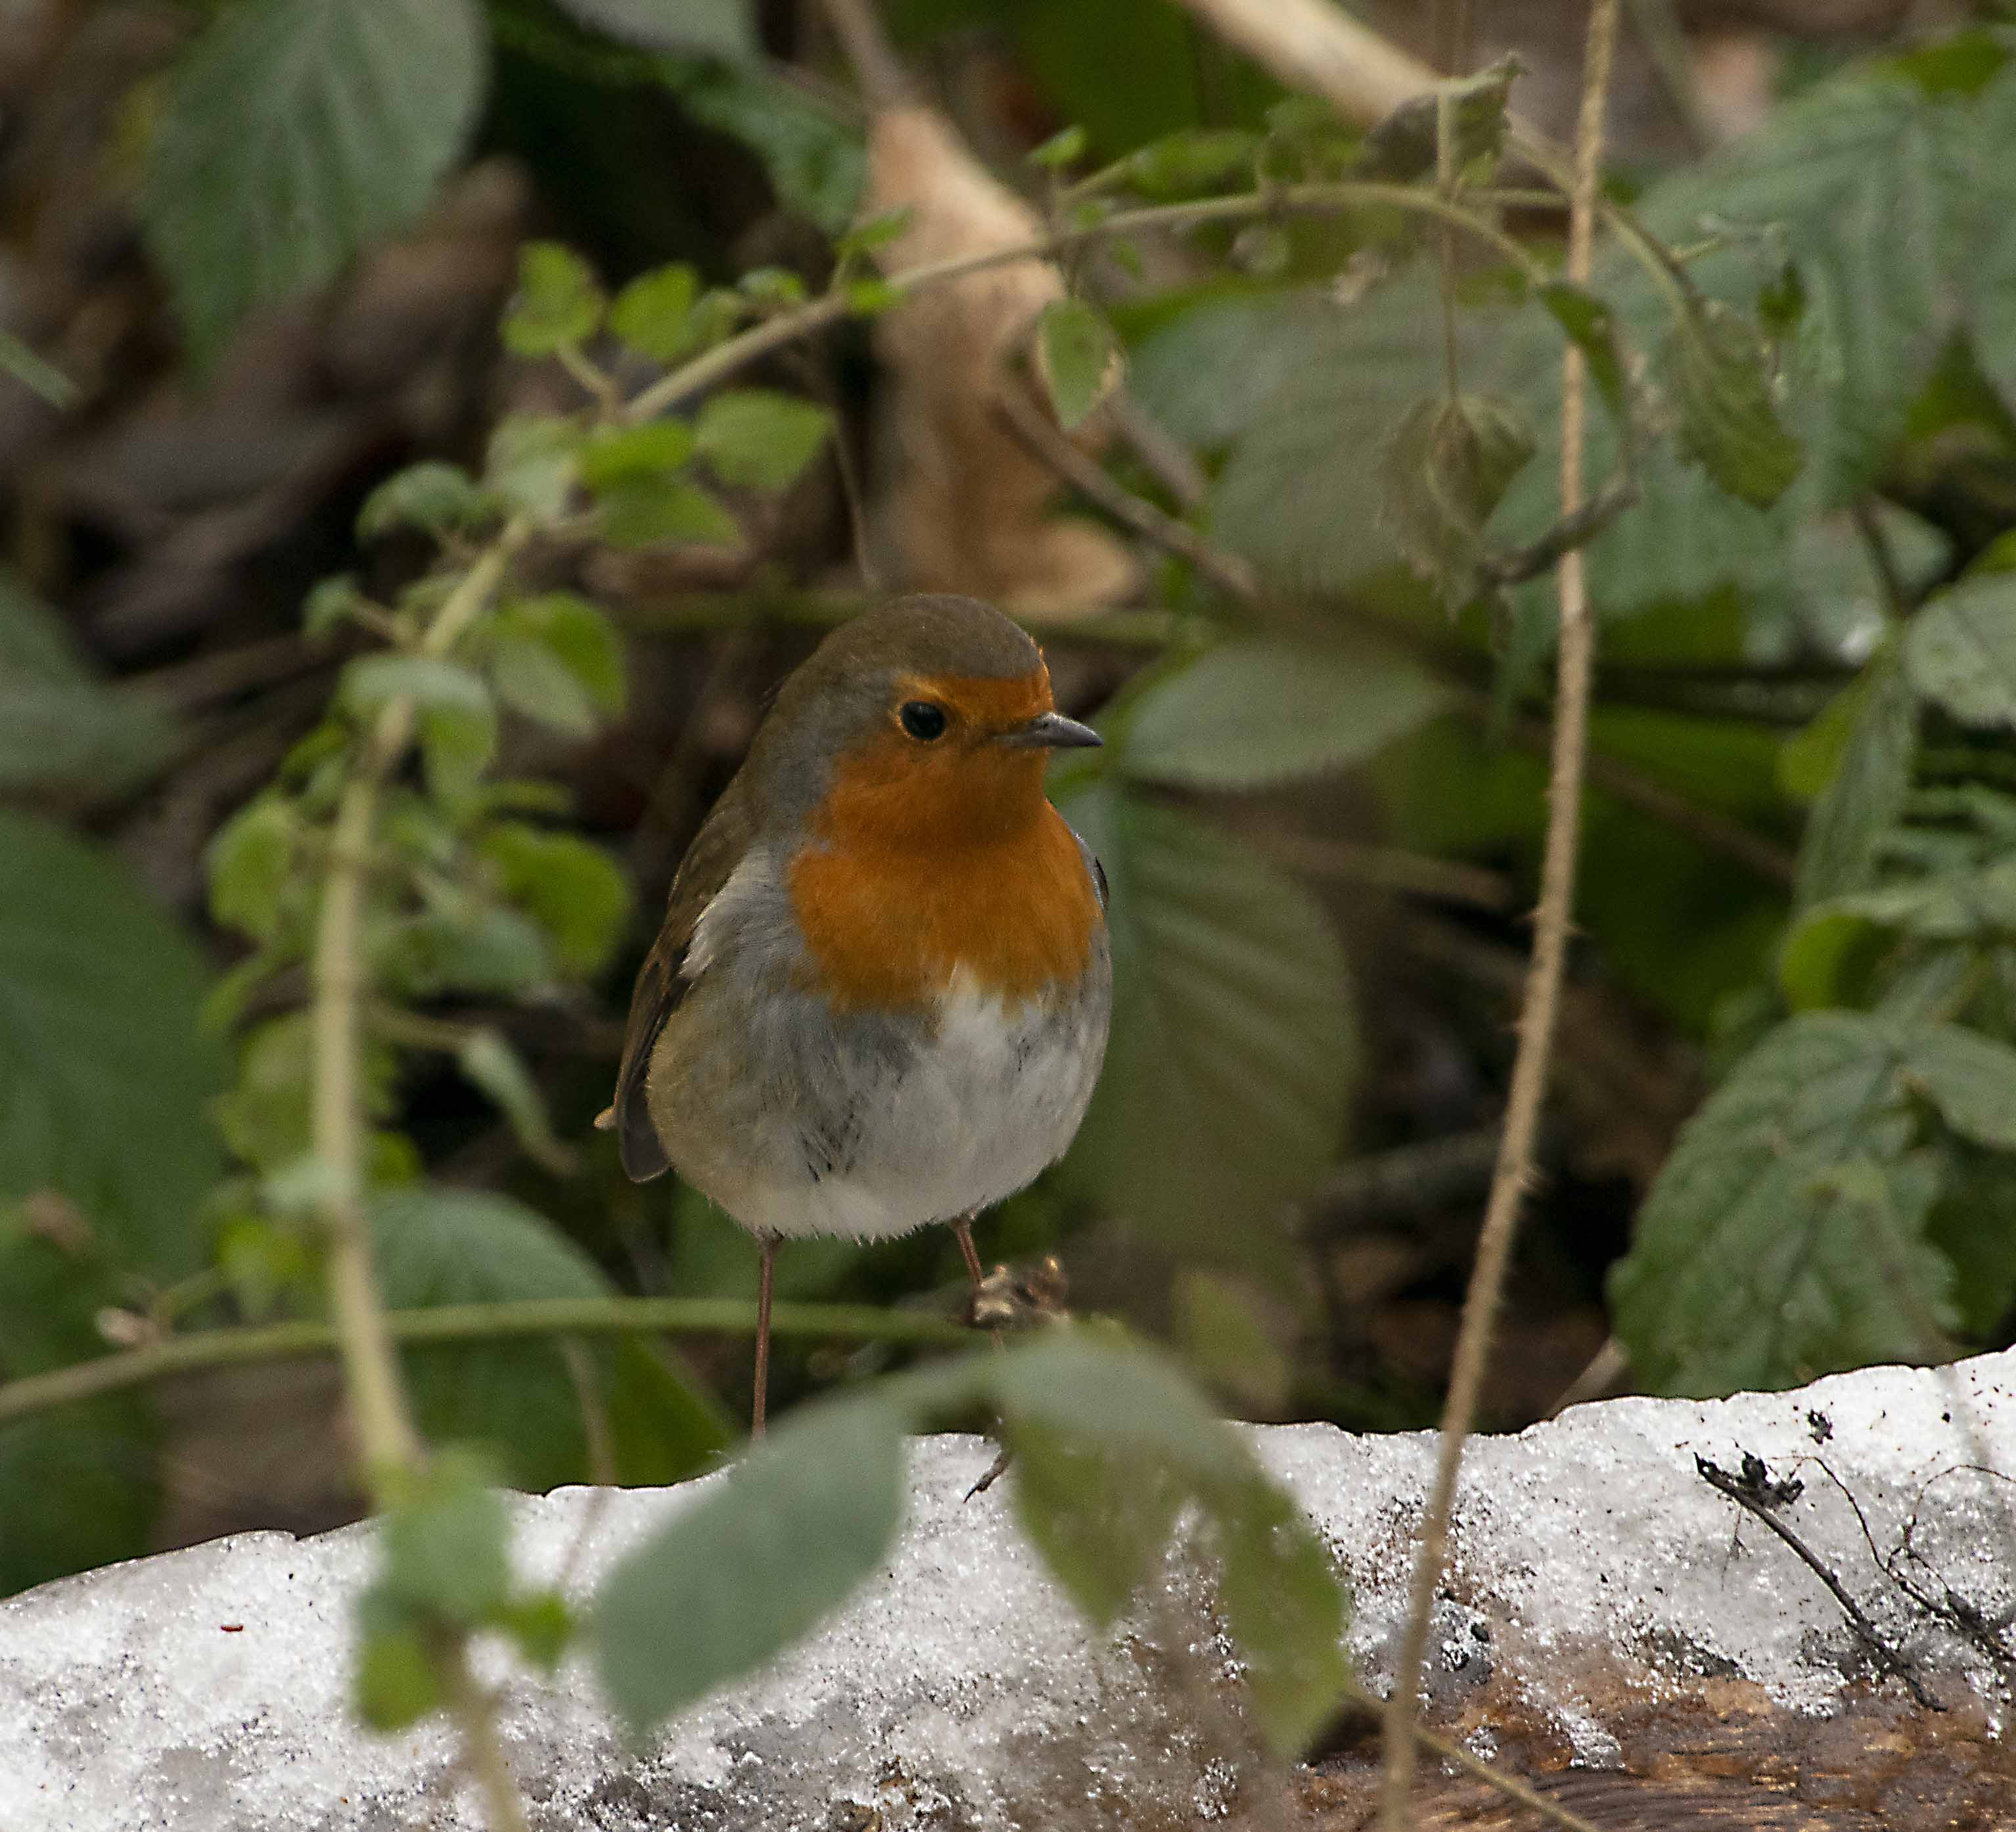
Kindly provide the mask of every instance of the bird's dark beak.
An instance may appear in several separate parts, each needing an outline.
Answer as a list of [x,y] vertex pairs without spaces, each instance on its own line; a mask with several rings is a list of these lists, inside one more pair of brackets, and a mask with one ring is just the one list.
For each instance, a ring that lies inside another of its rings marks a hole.
[[1091,727],[1049,711],[1001,735],[999,742],[1011,747],[1063,748],[1101,747],[1104,740]]

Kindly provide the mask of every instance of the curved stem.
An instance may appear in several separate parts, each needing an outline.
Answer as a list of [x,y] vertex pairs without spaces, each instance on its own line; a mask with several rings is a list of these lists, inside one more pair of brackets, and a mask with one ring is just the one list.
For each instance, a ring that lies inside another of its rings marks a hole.
[[[1533,952],[1524,999],[1505,1127],[1466,1301],[1442,1426],[1437,1470],[1422,1526],[1409,1616],[1386,1720],[1381,1824],[1385,1832],[1409,1832],[1418,1726],[1420,1679],[1436,1593],[1442,1581],[1463,1443],[1474,1422],[1502,1290],[1523,1197],[1533,1175],[1534,1154],[1561,995],[1572,907],[1594,646],[1582,550],[1571,548],[1561,560],[1558,684],[1549,794],[1550,806]],[[1578,128],[1567,272],[1574,283],[1586,285],[1591,269],[1602,119],[1616,34],[1619,0],[1592,0]],[[1582,351],[1571,342],[1564,356],[1561,491],[1564,517],[1572,516],[1582,502],[1586,368]]]
[[[1046,258],[1103,241],[1147,232],[1165,232],[1282,214],[1318,213],[1376,207],[1389,207],[1440,221],[1479,238],[1532,279],[1545,277],[1539,262],[1518,241],[1474,211],[1423,189],[1400,184],[1362,182],[1285,186],[1269,191],[1118,212],[1096,225],[1031,239],[1028,242],[899,271],[886,277],[885,285],[899,294],[908,295],[1021,261]],[[754,362],[852,315],[847,295],[834,292],[754,325],[664,376],[632,398],[622,414],[631,424],[646,422],[715,385]],[[1495,194],[1483,190],[1469,194],[1478,203],[1489,206]]]
[[[747,1334],[755,1328],[755,1307],[747,1301],[608,1297],[461,1305],[380,1312],[386,1339],[394,1344],[430,1344],[617,1334]],[[207,1369],[341,1353],[342,1334],[331,1324],[301,1321],[199,1331],[0,1384],[0,1426],[61,1405]],[[970,1345],[972,1332],[963,1323],[927,1312],[850,1305],[780,1302],[773,1306],[772,1335],[780,1337],[837,1338],[949,1348]]]

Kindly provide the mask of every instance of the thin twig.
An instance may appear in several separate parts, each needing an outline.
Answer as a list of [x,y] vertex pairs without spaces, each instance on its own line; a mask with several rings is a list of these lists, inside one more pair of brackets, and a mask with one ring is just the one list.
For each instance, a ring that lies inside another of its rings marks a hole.
[[[1406,1832],[1411,1824],[1420,1680],[1436,1592],[1442,1581],[1463,1444],[1474,1423],[1521,1202],[1531,1175],[1564,974],[1580,833],[1580,806],[1594,650],[1582,551],[1576,548],[1563,556],[1558,574],[1560,607],[1558,688],[1539,905],[1501,1148],[1466,1299],[1444,1414],[1435,1479],[1423,1521],[1409,1618],[1396,1668],[1385,1740],[1382,1822],[1388,1832]],[[1569,279],[1586,285],[1591,272],[1600,131],[1616,34],[1618,0],[1593,0],[1582,75],[1568,263]],[[1581,347],[1571,343],[1563,360],[1561,496],[1564,518],[1574,515],[1583,501],[1586,364]]]
[[[467,1342],[568,1335],[748,1334],[755,1328],[753,1303],[733,1299],[609,1297],[448,1305],[383,1313],[388,1339],[405,1344]],[[339,1331],[329,1323],[294,1321],[193,1332],[0,1384],[0,1425],[60,1405],[181,1374],[218,1366],[265,1362],[330,1354],[340,1348]],[[773,1336],[873,1341],[923,1346],[962,1347],[970,1344],[970,1331],[963,1324],[928,1312],[861,1305],[779,1302],[772,1316]]]
[[1093,502],[1156,544],[1180,556],[1235,598],[1250,602],[1259,595],[1258,577],[1247,561],[1211,545],[1193,529],[1118,484],[1096,462],[1079,449],[1017,387],[999,391],[995,407],[1009,432],[1031,455]]
[[1943,1711],[1946,1708],[1927,1689],[1903,1654],[1884,1638],[1832,1571],[1777,1514],[1744,1478],[1730,1474],[1697,1452],[1694,1459],[1698,1474],[1712,1486],[1751,1513],[1779,1538],[1818,1577],[1838,1603],[1856,1635],[1880,1663],[1905,1683],[1916,1702],[1927,1709]]
[[[1266,192],[1147,207],[1118,213],[1096,224],[1057,231],[1021,243],[904,269],[885,277],[886,286],[905,296],[1020,261],[1045,259],[1116,238],[1279,214],[1323,214],[1361,207],[1385,207],[1446,222],[1482,240],[1531,279],[1545,277],[1531,252],[1487,218],[1427,191],[1402,184],[1359,182],[1281,186]],[[623,413],[629,423],[642,423],[702,393],[758,359],[845,319],[855,310],[848,295],[833,292],[748,328],[662,377],[631,399]],[[1483,190],[1470,195],[1479,207],[1489,208],[1493,193]]]
[[529,1832],[524,1807],[506,1758],[495,1725],[496,1697],[478,1682],[470,1664],[466,1643],[460,1642],[444,1654],[441,1663],[445,1679],[448,1709],[461,1733],[463,1762],[483,1802],[487,1832]]
[[[1564,1832],[1604,1832],[1590,1821],[1546,1797],[1527,1783],[1483,1761],[1459,1743],[1438,1734],[1414,1721],[1409,1726],[1410,1734],[1418,1745],[1467,1773],[1507,1799],[1536,1814]],[[1389,1733],[1398,1715],[1391,1700],[1380,1697],[1355,1680],[1346,1681],[1344,1694],[1355,1705],[1380,1719]]]

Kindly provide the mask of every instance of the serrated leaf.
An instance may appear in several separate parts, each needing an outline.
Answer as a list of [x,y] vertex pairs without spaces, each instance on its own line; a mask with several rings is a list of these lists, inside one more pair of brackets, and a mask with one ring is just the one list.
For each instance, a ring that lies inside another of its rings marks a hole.
[[74,1202],[113,1262],[164,1283],[188,1275],[203,1262],[196,1210],[222,1172],[222,1153],[205,1109],[225,1080],[221,1049],[200,1030],[200,1011],[210,974],[193,944],[111,855],[47,822],[0,811],[0,1203],[52,1190]]
[[1081,299],[1057,299],[1044,308],[1036,326],[1035,364],[1060,425],[1067,431],[1074,430],[1093,413],[1119,385],[1124,367],[1118,339],[1105,318]]
[[724,391],[709,398],[700,412],[695,427],[697,452],[725,485],[772,494],[789,487],[821,450],[831,430],[831,416],[824,408],[785,394],[754,389]]
[[113,794],[133,787],[155,770],[167,754],[174,732],[167,717],[144,700],[118,693],[103,683],[79,653],[62,621],[9,570],[0,569],[0,793],[73,783]]
[[627,925],[631,905],[630,881],[603,851],[575,834],[513,822],[499,822],[488,829],[479,840],[479,851],[496,871],[503,894],[526,909],[544,930],[560,967],[576,977],[590,977],[606,966]]
[[1677,400],[1681,445],[1729,494],[1761,509],[1773,505],[1798,477],[1803,462],[1801,445],[1781,425],[1773,398],[1766,346],[1755,327],[1723,303],[1689,293],[1665,346],[1665,363]]
[[1485,553],[1484,529],[1511,482],[1533,453],[1534,441],[1509,405],[1484,396],[1424,399],[1403,416],[1381,454],[1381,516],[1401,555],[1420,576],[1437,585],[1445,606],[1457,610],[1478,594]]
[[901,1522],[905,1417],[900,1409],[869,1399],[808,1406],[796,1413],[729,1473],[690,1492],[680,1511],[609,1574],[589,1625],[603,1688],[633,1729],[645,1729],[774,1657],[832,1612],[884,1560]]
[[296,808],[279,795],[268,793],[246,804],[215,833],[205,855],[211,911],[214,920],[263,943],[272,940],[279,929],[283,894],[288,887],[300,825]]
[[1907,1033],[1904,1044],[1906,1072],[1955,1131],[1979,1145],[2016,1152],[2016,1048],[1980,1033],[1952,1024],[1916,1027]]
[[[422,1184],[379,1193],[371,1213],[379,1280],[387,1305],[396,1310],[455,1304],[608,1296],[614,1287],[591,1258],[538,1214],[501,1195]],[[536,1491],[587,1477],[587,1447],[578,1397],[561,1349],[550,1339],[409,1347],[401,1354],[417,1422],[430,1439],[477,1442],[493,1453],[512,1485]]]
[[686,354],[697,343],[691,313],[699,293],[698,277],[693,268],[681,262],[653,269],[630,281],[617,295],[610,309],[609,326],[614,334],[634,350],[657,362],[668,365]]
[[520,250],[517,287],[502,322],[499,336],[507,350],[528,358],[549,356],[566,347],[577,347],[592,338],[601,328],[608,303],[588,263],[571,249],[556,242],[537,241],[526,243]]
[[1280,1238],[1267,1217],[1315,1180],[1338,1149],[1356,1046],[1354,1002],[1342,953],[1328,921],[1294,882],[1218,830],[1177,811],[1136,797],[1109,775],[1070,797],[1065,811],[1102,861],[1109,879],[1116,993],[1112,1035],[1098,1092],[1067,1164],[1071,1174],[1093,1182],[1112,1213],[1204,1256],[1263,1265]]
[[1367,176],[1402,182],[1424,176],[1438,168],[1438,116],[1443,96],[1454,106],[1456,171],[1494,164],[1504,142],[1510,88],[1524,68],[1516,57],[1508,55],[1473,75],[1448,81],[1400,104],[1366,136],[1362,165]]
[[463,1075],[482,1090],[504,1114],[521,1147],[536,1162],[557,1175],[570,1175],[577,1164],[574,1154],[561,1143],[553,1131],[542,1093],[522,1058],[500,1031],[483,1026],[467,1035],[457,1053],[457,1064]]
[[734,63],[754,63],[761,54],[749,0],[556,0],[560,7],[584,24],[623,41],[653,50],[702,52]]
[[1136,778],[1222,790],[1256,789],[1363,762],[1388,743],[1427,722],[1449,704],[1448,688],[1406,652],[1363,639],[1319,648],[1261,637],[1223,642],[1146,688],[1126,716],[1115,754],[1120,768]]
[[1583,351],[1590,377],[1612,416],[1620,417],[1629,410],[1623,362],[1615,315],[1607,303],[1585,288],[1558,279],[1545,283],[1535,288],[1535,296],[1571,340]]
[[480,13],[466,0],[246,0],[221,12],[197,40],[180,68],[149,155],[141,206],[149,245],[170,277],[190,343],[200,363],[214,359],[235,324],[253,308],[285,301],[327,283],[362,248],[417,216],[466,143],[484,91],[488,38]]
[[1917,704],[1894,653],[1885,653],[1873,660],[1862,678],[1844,692],[1856,697],[1851,723],[1833,776],[1813,808],[1802,844],[1795,894],[1795,907],[1862,889],[1872,880],[1881,837],[1899,819],[1910,792],[1917,747]]
[[360,541],[373,542],[401,527],[416,527],[437,536],[469,531],[495,516],[496,504],[459,466],[430,459],[408,467],[383,481],[369,495],[358,515],[357,533]]
[[1966,579],[1933,597],[1910,621],[1904,642],[1904,666],[1913,685],[1962,723],[2016,730],[2016,574],[1997,572]]
[[1885,1021],[1863,1013],[1805,1013],[1780,1025],[1744,1058],[1685,1128],[1640,1213],[1631,1251],[1610,1275],[1614,1323],[1639,1375],[1652,1391],[1703,1394],[1790,1385],[1834,1369],[1938,1355],[1937,1330],[1948,1315],[1951,1269],[1924,1236],[1938,1180],[1921,1155],[1906,1157],[1913,1136],[1903,1037]]

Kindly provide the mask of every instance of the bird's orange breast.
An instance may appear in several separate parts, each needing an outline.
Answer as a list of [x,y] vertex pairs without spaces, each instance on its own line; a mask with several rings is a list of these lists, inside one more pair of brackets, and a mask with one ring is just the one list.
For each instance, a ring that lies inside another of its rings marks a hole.
[[1088,966],[1103,916],[1078,842],[1042,792],[1042,758],[1024,750],[955,753],[919,765],[892,749],[886,759],[872,752],[842,766],[787,874],[788,892],[810,953],[818,989],[839,1010],[928,1008],[962,973],[980,990],[1013,1001],[1076,981]]

